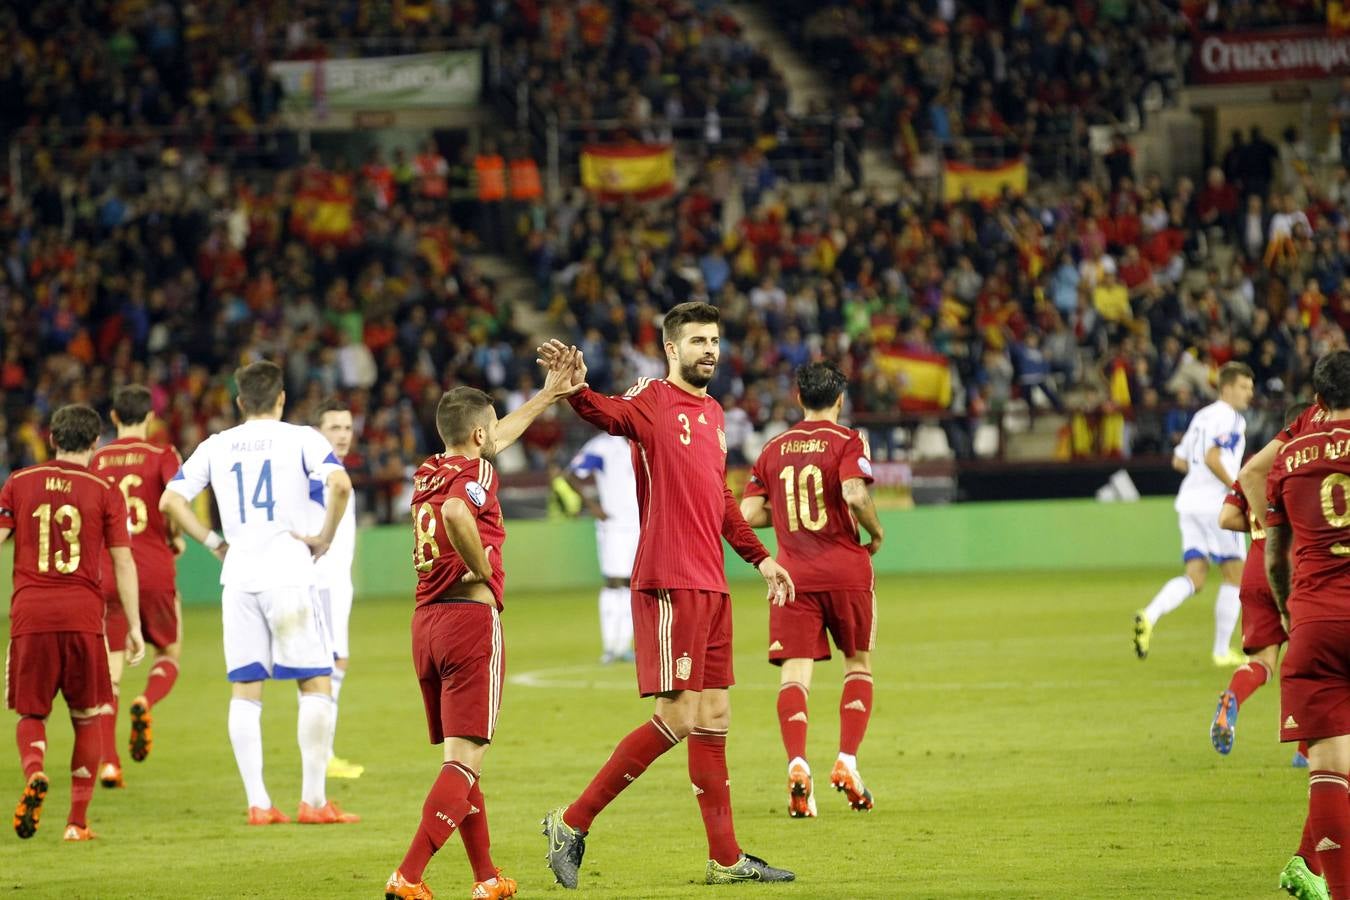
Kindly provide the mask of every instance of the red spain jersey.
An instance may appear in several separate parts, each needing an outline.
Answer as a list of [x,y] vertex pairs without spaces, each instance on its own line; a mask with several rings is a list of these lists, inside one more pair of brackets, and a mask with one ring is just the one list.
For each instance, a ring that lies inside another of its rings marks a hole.
[[65,631],[103,633],[104,604],[101,585],[101,558],[109,547],[130,547],[126,506],[121,493],[84,467],[58,460],[14,472],[0,490],[0,527],[12,529],[15,548],[13,577],[14,592],[10,610],[11,635]]
[[641,532],[631,582],[635,590],[686,589],[728,593],[721,540],[723,536],[745,561],[756,567],[770,555],[745,521],[726,481],[726,450],[723,409],[713,397],[695,395],[664,380],[642,379],[622,397],[607,397],[587,389],[567,398],[579,417],[612,434],[627,437],[632,442]]
[[420,606],[455,594],[452,589],[470,570],[455,550],[446,532],[441,512],[443,504],[453,498],[461,499],[475,517],[480,538],[493,572],[488,586],[501,610],[504,581],[502,553],[505,537],[504,522],[497,492],[497,479],[494,467],[486,459],[471,459],[457,455],[436,454],[427,459],[415,473],[412,506],[414,534],[413,561],[417,572],[416,605]]
[[[128,527],[132,540],[132,549],[142,590],[174,590],[175,566],[167,521],[159,509],[160,498],[166,486],[178,471],[182,461],[175,449],[134,438],[116,440],[95,451],[89,469],[121,492],[128,510]],[[105,587],[113,576],[110,556],[105,553],[103,559]]]
[[1306,433],[1325,430],[1328,412],[1316,403],[1306,409],[1291,423],[1285,426],[1277,435],[1286,443]]
[[1266,534],[1257,521],[1238,482],[1234,482],[1225,498],[1224,503],[1232,506],[1239,510],[1247,524],[1251,540],[1242,575],[1242,588],[1268,589],[1268,579],[1266,574],[1264,553]]
[[844,482],[856,478],[870,484],[873,476],[867,449],[859,432],[825,421],[804,421],[768,442],[756,462],[744,495],[767,498],[778,543],[778,561],[789,571],[799,592],[870,591],[873,587],[873,572],[869,552],[859,543],[859,529],[841,490]]
[[1350,619],[1350,422],[1329,422],[1287,443],[1280,452],[1267,479],[1268,503],[1266,527],[1288,526],[1292,529],[1294,570],[1288,606],[1292,620],[1298,625],[1309,621]]

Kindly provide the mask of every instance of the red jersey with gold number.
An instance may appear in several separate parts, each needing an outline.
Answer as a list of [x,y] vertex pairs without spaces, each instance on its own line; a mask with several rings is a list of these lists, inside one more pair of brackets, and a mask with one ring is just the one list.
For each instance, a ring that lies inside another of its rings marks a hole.
[[[132,541],[132,550],[142,590],[174,590],[175,566],[167,521],[158,508],[161,496],[183,462],[175,449],[134,438],[114,440],[95,452],[89,469],[121,492],[128,510],[128,528]],[[112,576],[111,557],[105,553],[102,557],[105,585]]]
[[13,576],[14,592],[10,610],[11,635],[65,631],[103,633],[104,605],[101,582],[101,558],[109,547],[130,547],[126,506],[121,493],[81,465],[57,460],[14,472],[0,490],[0,528],[12,529],[15,548]]
[[1317,404],[1312,404],[1291,423],[1286,426],[1277,434],[1283,441],[1287,442],[1307,433],[1324,430],[1327,422],[1327,411]]
[[607,397],[587,388],[567,399],[580,417],[611,434],[625,436],[632,442],[641,531],[631,582],[635,590],[686,589],[728,593],[721,539],[725,538],[745,561],[757,567],[769,554],[742,516],[726,480],[726,448],[723,407],[711,397],[691,393],[664,380],[642,379],[622,397]]
[[830,422],[805,420],[767,443],[754,466],[744,495],[767,498],[777,539],[777,560],[789,571],[799,592],[870,591],[873,586],[873,572],[869,552],[859,543],[859,529],[842,492],[842,484],[852,478],[872,482],[872,469],[865,444],[859,432]]
[[485,459],[472,459],[457,455],[437,454],[427,459],[415,473],[412,512],[414,533],[413,562],[417,572],[416,605],[421,606],[456,594],[455,586],[470,570],[450,542],[441,513],[442,504],[453,498],[461,500],[475,517],[478,532],[492,571],[488,586],[501,610],[504,582],[502,551],[505,539],[504,521],[497,493],[497,477],[493,465]]

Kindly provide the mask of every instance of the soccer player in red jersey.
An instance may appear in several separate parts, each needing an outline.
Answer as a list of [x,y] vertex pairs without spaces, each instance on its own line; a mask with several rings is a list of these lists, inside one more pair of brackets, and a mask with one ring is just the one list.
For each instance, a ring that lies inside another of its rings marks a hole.
[[50,781],[44,771],[47,720],[56,692],[61,692],[68,706],[75,736],[71,762],[71,808],[63,838],[69,842],[93,839],[86,814],[92,796],[101,743],[97,717],[111,704],[112,694],[104,638],[104,605],[99,561],[106,547],[111,554],[117,587],[127,621],[125,648],[128,663],[136,665],[145,651],[140,629],[136,571],[128,535],[126,506],[121,494],[87,469],[102,428],[98,414],[87,406],[71,405],[57,410],[51,421],[51,441],[56,453],[54,460],[14,472],[0,490],[0,544],[13,535],[15,543],[10,639],[7,658],[7,705],[18,713],[17,740],[27,785],[12,820],[19,838],[30,838],[35,833]]
[[541,390],[514,412],[499,421],[487,393],[463,386],[443,394],[436,411],[437,429],[447,449],[427,459],[416,472],[412,502],[413,562],[418,577],[412,628],[412,659],[420,683],[432,744],[443,744],[443,766],[423,805],[421,823],[403,860],[385,885],[386,899],[429,900],[432,895],[422,878],[428,862],[458,828],[477,881],[470,895],[477,900],[496,900],[516,895],[516,882],[502,875],[491,859],[486,807],[479,780],[483,759],[495,732],[504,677],[504,652],[500,618],[504,581],[502,554],[505,532],[493,460],[497,453],[512,444],[547,407],[576,390],[571,385],[572,357],[569,350],[550,371]]
[[1332,897],[1350,898],[1350,644],[1350,484],[1350,351],[1338,350],[1321,357],[1314,368],[1311,386],[1327,417],[1289,441],[1278,451],[1268,479],[1265,558],[1270,587],[1291,640],[1281,668],[1281,739],[1287,741],[1307,740],[1310,772],[1309,807],[1300,854],[1305,848],[1316,854]]
[[[744,519],[725,479],[726,450],[723,409],[707,392],[719,358],[719,313],[712,305],[694,302],[676,306],[664,316],[663,335],[670,373],[665,380],[642,379],[622,397],[605,397],[585,387],[568,399],[580,417],[633,443],[641,532],[631,584],[638,689],[642,696],[655,696],[655,716],[624,738],[577,800],[545,815],[549,866],[564,887],[576,888],[586,835],[595,816],[662,754],[688,737],[688,767],[708,838],[707,883],[793,880],[793,874],[742,852],[734,833],[726,758],[726,740],[730,717],[728,688],[732,685],[732,621],[721,541],[724,537],[743,559],[761,571],[777,604],[794,599],[792,578],[768,553]],[[543,362],[552,366],[569,349],[554,340],[538,349]],[[584,384],[585,362],[578,353],[573,383]]]
[[[159,499],[182,463],[175,449],[149,441],[149,431],[154,419],[150,391],[142,385],[127,385],[115,391],[111,416],[118,438],[95,452],[89,469],[121,492],[127,505],[133,557],[138,577],[141,622],[146,642],[157,649],[144,692],[133,700],[130,708],[131,728],[128,748],[133,761],[145,761],[152,747],[151,709],[170,692],[177,678],[181,645],[179,601],[175,584],[175,555],[182,552],[184,541],[159,510]],[[123,777],[115,737],[123,652],[127,625],[115,588],[110,554],[103,554],[103,585],[106,608],[105,623],[113,697],[111,711],[100,718],[103,745],[100,779],[105,787],[122,787]]]
[[[831,774],[831,784],[846,795],[853,810],[870,811],[874,801],[858,772],[856,756],[874,704],[870,657],[876,637],[876,607],[871,556],[882,546],[883,530],[866,486],[873,480],[868,450],[861,433],[838,424],[847,383],[844,375],[831,363],[813,362],[797,370],[797,385],[805,419],[766,444],[755,464],[740,509],[753,527],[774,526],[780,564],[793,573],[798,593],[795,604],[770,607],[769,660],[781,668],[777,709],[789,772],[789,815],[795,818],[816,816],[811,770],[806,758],[807,704],[814,661],[830,659],[829,634],[845,658],[838,756]],[[861,545],[858,524],[868,531],[870,543]]]

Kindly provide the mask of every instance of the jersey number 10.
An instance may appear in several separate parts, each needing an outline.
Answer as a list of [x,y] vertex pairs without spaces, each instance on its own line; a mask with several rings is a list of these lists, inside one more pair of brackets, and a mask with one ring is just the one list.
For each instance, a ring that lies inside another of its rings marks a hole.
[[[798,470],[790,465],[781,471],[780,477],[784,484],[789,532],[796,532],[802,527],[809,531],[818,531],[825,527],[828,516],[824,498],[824,476],[820,468],[814,465],[807,465]],[[812,498],[817,512],[812,513]]]
[[[272,486],[272,477],[270,460],[264,460],[261,470],[252,495],[252,506],[256,508],[265,509],[268,521],[273,521],[274,515],[273,510],[274,504]],[[230,471],[235,472],[238,492],[239,518],[241,524],[246,522],[245,501],[244,497],[245,491],[242,466],[242,462],[235,462]]]

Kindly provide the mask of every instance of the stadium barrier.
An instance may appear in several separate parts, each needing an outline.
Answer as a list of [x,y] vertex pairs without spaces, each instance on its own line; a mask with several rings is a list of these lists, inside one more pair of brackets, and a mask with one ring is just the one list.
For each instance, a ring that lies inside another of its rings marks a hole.
[[[880,511],[887,538],[874,563],[883,574],[1104,569],[1165,566],[1180,560],[1179,538],[1170,498],[1147,498],[1135,503],[1100,503],[1089,500],[976,503]],[[509,522],[505,553],[509,592],[536,592],[597,586],[600,582],[592,519]],[[414,583],[410,530],[400,525],[359,529],[354,579],[357,597],[410,597]],[[219,603],[218,562],[192,541],[179,567],[179,588],[186,603]],[[6,542],[0,562],[0,589],[7,598],[11,591],[12,542]],[[734,581],[754,578],[754,573],[728,549],[727,572]],[[772,531],[759,532],[772,547]]]

